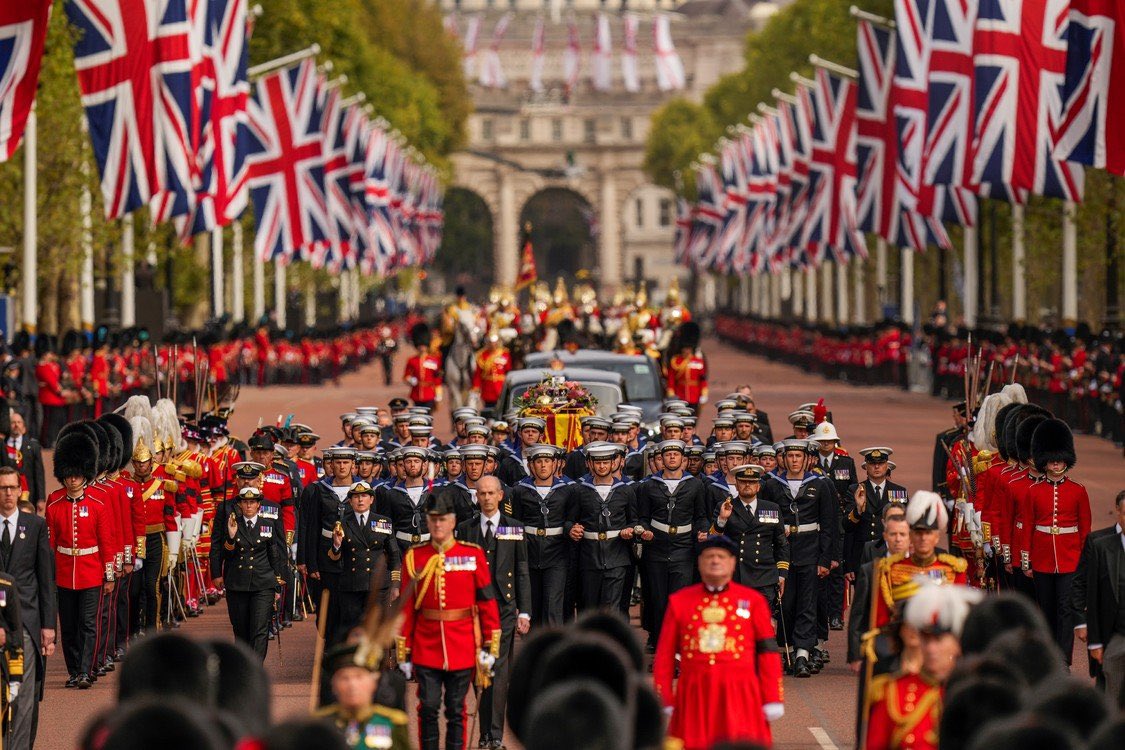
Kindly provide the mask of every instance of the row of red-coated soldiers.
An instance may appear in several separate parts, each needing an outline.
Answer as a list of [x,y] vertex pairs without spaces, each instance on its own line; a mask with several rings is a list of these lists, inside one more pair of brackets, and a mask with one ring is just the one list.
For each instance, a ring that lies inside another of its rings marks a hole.
[[983,587],[1021,591],[1037,601],[1069,665],[1074,637],[1073,613],[1070,603],[1070,589],[1091,524],[1090,502],[1086,489],[1067,475],[1076,462],[1073,437],[1067,424],[1039,405],[1028,403],[1025,389],[1016,383],[984,398],[971,430],[951,445],[946,472],[948,495],[954,499],[954,520],[950,531],[952,547],[977,565],[969,582]]
[[[210,417],[206,426],[186,424],[182,436],[165,433],[146,436],[144,424],[168,425],[170,421],[143,417],[148,397],[135,397],[125,408],[131,419],[112,413],[97,419],[68,424],[59,436],[53,474],[63,486],[49,495],[45,514],[54,554],[63,651],[69,675],[67,687],[86,688],[119,661],[130,638],[163,622],[169,625],[200,613],[205,602],[212,602],[221,594],[211,584],[208,562],[211,522],[232,501],[236,486],[232,467],[243,455],[227,440],[224,418]],[[163,399],[147,413],[167,412],[172,402]],[[286,530],[296,526],[291,506]],[[134,441],[134,430],[143,434]]]

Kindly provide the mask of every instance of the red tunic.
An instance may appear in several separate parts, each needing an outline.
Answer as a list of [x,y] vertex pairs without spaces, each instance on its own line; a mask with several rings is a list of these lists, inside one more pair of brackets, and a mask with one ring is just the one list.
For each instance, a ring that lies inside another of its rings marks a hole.
[[[410,580],[417,579],[413,604],[404,606],[399,655],[401,660],[408,660],[419,666],[450,671],[470,669],[476,665],[478,651],[487,648],[494,654],[498,653],[501,632],[497,603],[490,593],[491,575],[484,552],[478,545],[451,539],[443,553],[431,543],[417,545],[406,551],[402,566],[402,585],[404,590]],[[480,642],[476,635],[477,620],[479,624]]]
[[105,509],[105,505],[88,491],[76,499],[69,498],[61,487],[48,497],[45,519],[55,559],[56,582],[58,587],[73,590],[93,588],[114,579],[114,563],[115,553],[111,525],[112,521]]
[[1026,504],[1028,513],[1024,520],[1022,548],[1029,552],[1026,558],[1021,558],[1021,568],[1038,573],[1073,573],[1076,569],[1080,555],[1091,526],[1091,513],[1088,495],[1084,487],[1065,476],[1057,481],[1046,479],[1029,486]]
[[703,358],[694,354],[686,356],[678,354],[672,357],[669,363],[667,375],[668,389],[670,394],[691,404],[698,404],[707,393],[708,387],[708,380],[707,367]]
[[277,519],[284,528],[286,535],[286,543],[292,543],[291,536],[295,530],[296,519],[295,512],[295,504],[289,476],[272,467],[263,474],[262,491],[263,499],[269,504],[274,506],[278,515]]
[[409,382],[408,378],[413,378],[418,381],[411,386],[410,397],[415,403],[422,403],[433,402],[436,398],[437,388],[442,385],[441,362],[440,358],[433,354],[418,355],[409,359],[405,366],[403,379]]
[[512,361],[511,356],[507,349],[486,350],[477,355],[476,362],[476,368],[473,375],[473,388],[480,391],[482,401],[489,405],[494,404],[499,398],[507,374],[512,368]]
[[938,736],[943,700],[943,687],[918,674],[902,674],[895,677],[884,676],[875,679],[871,687],[872,705],[867,729],[865,750],[936,750],[938,746]]
[[52,407],[66,406],[66,400],[61,386],[62,371],[60,365],[54,361],[43,361],[36,366],[35,374],[39,389],[39,401],[43,406]]
[[[721,592],[711,593],[700,583],[682,589],[670,596],[653,666],[653,682],[663,703],[674,708],[668,731],[669,738],[679,738],[686,750],[705,749],[720,741],[749,741],[769,746],[772,742],[769,724],[763,712],[764,704],[782,702],[781,664],[767,600],[751,588],[732,582]],[[680,657],[678,683],[673,687],[677,653]]]

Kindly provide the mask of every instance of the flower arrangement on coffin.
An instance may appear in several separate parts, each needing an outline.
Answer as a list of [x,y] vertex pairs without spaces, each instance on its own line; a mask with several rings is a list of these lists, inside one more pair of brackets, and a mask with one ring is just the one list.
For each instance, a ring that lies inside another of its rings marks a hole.
[[569,451],[581,445],[580,419],[595,414],[598,403],[597,398],[579,382],[565,380],[562,376],[546,374],[543,379],[515,400],[515,406],[521,416],[536,416],[544,418],[548,427],[545,441]]

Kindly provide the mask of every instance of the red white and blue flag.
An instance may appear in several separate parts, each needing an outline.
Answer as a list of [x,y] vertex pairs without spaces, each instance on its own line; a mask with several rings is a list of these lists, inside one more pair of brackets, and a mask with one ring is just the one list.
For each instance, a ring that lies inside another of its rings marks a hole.
[[1063,91],[1064,112],[1059,123],[1055,157],[1107,170],[1118,175],[1125,175],[1125,139],[1121,135],[1125,130],[1125,7],[1120,0],[1070,0],[1065,84]]
[[146,204],[159,190],[186,194],[190,190],[193,155],[190,142],[191,105],[191,30],[185,0],[72,0],[65,5],[68,18],[79,32],[75,47],[75,65],[95,156],[99,165],[106,218],[117,218]]
[[256,225],[255,250],[260,259],[287,263],[297,257],[306,258],[329,238],[328,215],[324,187],[324,165],[321,106],[315,62],[307,59],[296,66],[271,73],[260,78],[249,104],[250,147],[247,158],[250,195],[254,205]]
[[973,184],[1001,185],[1016,200],[1024,202],[1028,193],[1078,201],[1082,199],[1084,182],[1082,166],[1060,160],[1055,154],[1063,106],[1062,94],[1067,59],[1068,9],[1071,0],[980,0],[974,41],[975,113],[975,136],[973,146]]
[[10,159],[21,143],[28,115],[34,103],[51,5],[51,0],[22,0],[0,4],[0,162]]
[[324,172],[328,226],[328,240],[311,255],[313,268],[327,267],[335,272],[343,268],[353,250],[354,227],[351,198],[351,163],[345,126],[348,113],[342,102],[343,98],[338,86],[324,89],[324,112],[322,130],[324,149]]

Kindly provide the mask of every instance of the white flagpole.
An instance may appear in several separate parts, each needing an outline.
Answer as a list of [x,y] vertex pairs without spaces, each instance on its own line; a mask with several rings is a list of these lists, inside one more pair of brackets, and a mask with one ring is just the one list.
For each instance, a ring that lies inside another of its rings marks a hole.
[[1071,201],[1065,201],[1063,209],[1063,243],[1062,266],[1062,297],[1061,316],[1063,325],[1072,326],[1077,323],[1078,315],[1077,292],[1077,229],[1075,220],[1076,214],[1076,204]]
[[241,323],[245,318],[244,291],[243,262],[243,248],[242,227],[240,222],[236,220],[232,224],[232,306],[232,321]]
[[302,50],[250,67],[247,72],[248,78],[253,79],[257,78],[273,70],[285,67],[292,64],[317,55],[321,49],[319,45],[315,43],[310,46]]
[[316,324],[316,294],[314,280],[310,277],[305,281],[305,288],[304,323],[307,328],[313,328]]
[[37,256],[37,118],[34,102],[27,116],[23,143],[24,153],[24,234],[22,268],[22,327],[31,334],[36,334],[38,321]]
[[264,262],[255,254],[252,260],[253,309],[254,317],[253,322],[255,327],[265,314],[264,266]]
[[123,329],[136,325],[135,281],[134,268],[135,261],[134,252],[134,218],[132,214],[126,214],[122,219],[121,298],[121,307],[120,324]]
[[278,262],[274,262],[274,292],[275,318],[277,326],[280,330],[285,330],[287,325],[287,318],[286,303],[287,299],[286,267]]
[[1026,294],[1025,259],[1025,241],[1024,206],[1014,202],[1011,205],[1012,239],[1012,281],[1013,285],[1012,300],[1012,320],[1023,323],[1027,317]]
[[212,305],[213,316],[217,318],[222,316],[225,310],[223,239],[222,226],[217,226],[210,232],[211,246]]
[[913,324],[914,320],[914,250],[910,248],[901,248],[901,262],[902,308],[900,312],[903,321],[908,324]]
[[[94,329],[95,306],[94,291],[94,274],[92,228],[92,196],[88,185],[89,173],[89,161],[84,153],[80,161],[80,172],[83,180],[79,203],[82,225],[82,261],[79,280],[80,311],[81,327],[84,333],[91,333]],[[81,121],[84,142],[86,142],[87,125],[85,115],[83,115]]]

